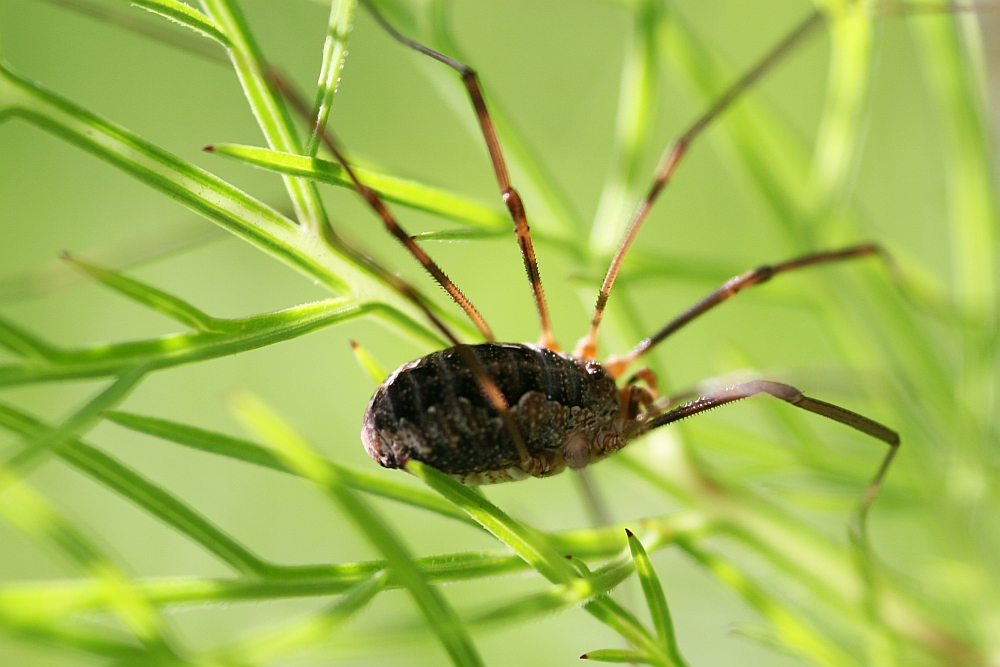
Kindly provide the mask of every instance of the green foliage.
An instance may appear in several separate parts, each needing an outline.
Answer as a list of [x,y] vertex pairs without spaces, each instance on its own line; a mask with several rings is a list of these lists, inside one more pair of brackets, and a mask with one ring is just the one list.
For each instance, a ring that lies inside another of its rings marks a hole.
[[[700,664],[701,640],[674,630],[684,621],[658,551],[668,551],[736,595],[758,624],[742,636],[791,655],[798,665],[992,665],[1000,655],[997,496],[997,209],[979,63],[974,14],[908,17],[941,124],[952,278],[943,277],[904,252],[886,265],[819,270],[763,289],[757,305],[790,304],[810,314],[858,393],[849,400],[903,433],[903,451],[874,507],[873,545],[851,545],[843,528],[879,458],[840,431],[760,399],[752,428],[714,416],[654,435],[612,458],[616,500],[639,487],[675,505],[672,512],[640,511],[638,520],[602,527],[544,529],[518,517],[523,511],[414,460],[403,473],[362,471],[323,454],[261,400],[242,390],[229,401],[237,417],[263,444],[187,423],[118,408],[149,377],[371,319],[424,352],[447,345],[420,308],[395,288],[395,278],[354,244],[365,235],[328,217],[318,184],[352,188],[340,164],[320,156],[319,130],[328,125],[355,20],[361,16],[353,0],[332,1],[314,98],[317,120],[298,124],[268,80],[269,65],[236,0],[203,0],[200,10],[175,0],[134,2],[157,16],[138,23],[122,8],[73,3],[104,20],[204,55],[204,39],[226,55],[267,147],[215,142],[209,152],[280,175],[291,214],[75,103],[0,60],[0,123],[30,125],[92,155],[277,259],[335,296],[251,316],[218,317],[159,287],[69,253],[63,259],[101,286],[184,328],[166,335],[67,348],[56,331],[37,333],[16,314],[0,318],[0,387],[13,397],[0,404],[0,426],[15,442],[0,462],[0,518],[74,571],[75,578],[0,583],[0,633],[17,641],[83,654],[109,665],[284,665],[309,655],[326,665],[332,638],[378,656],[388,634],[417,650],[430,634],[456,666],[491,663],[478,640],[487,633],[586,611],[597,623],[574,635],[574,646],[610,639],[628,647],[587,651],[588,660],[682,667]],[[756,89],[723,113],[705,137],[760,207],[778,256],[846,244],[876,233],[855,192],[868,134],[884,20],[870,3],[820,2],[829,34],[829,78],[811,146]],[[697,110],[716,100],[740,71],[670,2],[643,0],[603,8],[629,25],[610,154],[593,224],[588,226],[484,80],[493,117],[539,245],[575,277],[588,309],[611,252],[648,185],[648,170],[661,142],[656,120],[662,80],[689,91]],[[378,560],[291,565],[263,555],[153,475],[89,442],[100,424],[196,450],[305,484],[343,513],[343,536],[361,537]],[[139,576],[79,520],[87,514],[61,511],[35,473],[49,459],[58,459],[169,528],[232,571],[230,575]],[[416,234],[418,241],[462,241],[469,253],[514,242],[501,205],[379,167],[357,167],[358,178],[391,203],[453,225]],[[629,256],[611,300],[602,345],[618,353],[649,333],[644,284],[655,281],[708,288],[760,258],[668,255],[651,243]],[[214,611],[239,602],[331,598],[300,617],[270,617],[266,629],[197,646],[176,628],[175,608],[198,605]],[[445,2],[386,2],[378,7],[408,35],[462,60]],[[923,571],[894,561],[902,550],[879,538],[880,513],[920,530],[924,559],[967,585],[913,586]],[[41,419],[18,406],[24,392],[74,380],[101,381],[66,416]],[[445,523],[448,539],[479,540],[467,551],[436,550],[428,557],[413,545],[423,528],[393,526],[396,512]],[[421,55],[408,53],[473,133],[477,127],[457,75]],[[365,627],[367,610],[385,602],[403,588],[413,605]],[[467,341],[477,332],[447,305],[421,298]],[[367,379],[381,382],[386,370],[365,347],[353,346]],[[614,596],[635,573],[647,608]],[[441,584],[476,581],[475,608]],[[531,592],[511,596],[500,576],[530,576]],[[721,345],[714,352],[753,366],[752,352]],[[356,425],[336,435],[339,445],[357,449]],[[833,506],[836,530],[823,530],[830,516],[807,510]]]

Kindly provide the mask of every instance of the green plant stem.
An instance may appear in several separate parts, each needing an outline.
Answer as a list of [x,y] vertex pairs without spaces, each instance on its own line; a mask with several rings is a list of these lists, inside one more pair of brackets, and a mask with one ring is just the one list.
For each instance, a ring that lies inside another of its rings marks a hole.
[[[221,603],[309,596],[323,596],[343,593],[387,567],[387,561],[366,562],[296,567],[273,572],[267,579],[183,577],[137,579],[132,583],[144,598],[157,605]],[[33,618],[57,619],[76,612],[107,607],[111,602],[104,591],[93,582],[81,580],[0,585],[0,615],[30,612]],[[427,581],[434,583],[451,583],[524,572],[532,568],[520,556],[506,551],[446,554],[414,559]],[[550,534],[545,537],[560,554],[573,555],[576,559],[601,559],[619,555],[626,546],[623,524],[595,530],[589,529]],[[698,539],[710,529],[693,514],[683,513],[646,521],[664,536],[650,550],[660,547],[679,537]],[[400,588],[403,584],[390,573],[387,589]]]
[[[305,231],[276,211],[205,171],[185,162],[130,133],[46,90],[39,85],[16,74],[4,63],[0,62],[0,122],[18,118],[48,131],[112,164],[292,266],[336,293],[353,296],[361,303],[383,303],[379,316],[390,326],[425,343],[441,339],[424,325],[422,311],[387,285],[375,269],[368,265],[356,254],[342,248],[334,249],[316,235]],[[472,326],[441,310],[441,315],[467,335],[475,335]]]
[[342,480],[337,469],[329,466],[315,454],[306,442],[265,405],[250,394],[239,394],[234,399],[234,408],[245,423],[273,446],[287,464],[313,483],[339,507],[346,517],[355,527],[384,556],[395,579],[405,586],[433,632],[437,635],[456,667],[477,667],[483,664],[469,633],[449,603],[436,587],[431,586],[414,560],[409,549],[377,512],[373,509]]
[[316,100],[314,117],[305,154],[315,157],[320,149],[322,135],[326,128],[332,104],[346,60],[348,39],[353,28],[353,19],[357,4],[356,0],[332,0],[330,10],[327,34],[324,44]]
[[169,335],[151,339],[79,349],[58,349],[31,336],[22,330],[0,319],[0,343],[30,353],[31,360],[21,363],[0,365],[0,386],[10,386],[70,379],[98,378],[118,375],[137,365],[143,365],[152,371],[243,352],[298,337],[322,328],[368,315],[395,322],[402,328],[419,335],[421,340],[429,346],[440,344],[440,339],[400,312],[381,303],[358,304],[348,299],[332,299],[294,307],[279,312],[226,321],[225,327],[235,333],[195,332]]

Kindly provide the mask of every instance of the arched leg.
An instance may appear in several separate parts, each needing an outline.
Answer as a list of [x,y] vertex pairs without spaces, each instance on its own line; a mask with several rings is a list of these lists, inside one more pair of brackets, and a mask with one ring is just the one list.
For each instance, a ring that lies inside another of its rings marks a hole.
[[[329,129],[324,128],[319,137],[344,168],[356,190],[374,211],[379,215],[390,234],[398,240],[466,313],[487,340],[492,342],[496,339],[485,320],[469,299],[444,272],[398,223],[394,216],[375,191],[360,182]],[[287,79],[272,68],[269,73],[272,85],[292,106],[301,117],[311,120],[311,113],[305,99],[298,90],[293,87]]]
[[401,43],[450,67],[459,73],[470,98],[486,143],[502,198],[512,217],[525,268],[536,305],[542,331],[540,344],[545,348],[558,350],[558,346],[552,335],[549,316],[525,210],[518,192],[512,185],[504,156],[485,102],[477,74],[473,69],[462,63],[410,39],[398,32],[370,3],[365,3],[368,10],[389,35]]
[[890,448],[863,494],[857,512],[858,524],[861,540],[865,539],[866,521],[869,508],[898,450],[900,443],[899,435],[891,429],[862,415],[827,402],[805,396],[797,389],[791,385],[763,380],[756,380],[738,384],[698,398],[661,414],[637,420],[635,426],[626,433],[626,441],[656,428],[681,420],[718,407],[764,393],[806,410],[844,424],[886,443]]
[[626,255],[655,201],[671,179],[692,142],[733,102],[785,57],[823,22],[823,15],[815,10],[727,90],[664,152],[656,171],[654,182],[645,198],[636,209],[623,238],[611,262],[601,287],[588,334],[577,344],[576,355],[589,359],[596,358],[598,331],[611,290]]
[[742,290],[765,282],[779,274],[816,265],[876,255],[888,263],[888,254],[877,244],[865,244],[841,249],[810,254],[777,264],[762,266],[730,279],[717,289],[672,320],[657,333],[639,343],[632,351],[620,357],[611,357],[605,363],[606,369],[615,376],[619,375],[633,362],[646,353],[654,346],[696,318],[734,296]]

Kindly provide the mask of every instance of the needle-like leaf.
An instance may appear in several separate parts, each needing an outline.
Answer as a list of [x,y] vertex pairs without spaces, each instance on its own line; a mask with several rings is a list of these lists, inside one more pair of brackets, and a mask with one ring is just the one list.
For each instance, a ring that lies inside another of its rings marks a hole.
[[355,357],[359,364],[376,386],[381,385],[384,381],[388,374],[385,370],[361,345],[354,341],[350,342]]
[[131,0],[131,4],[141,7],[149,11],[167,18],[172,21],[192,29],[218,42],[225,47],[230,46],[230,40],[220,29],[218,25],[205,15],[192,7],[177,0]]
[[581,659],[593,660],[597,662],[618,663],[652,664],[649,656],[639,651],[620,649],[599,649],[594,650],[580,656]]
[[308,155],[315,157],[321,145],[321,139],[327,125],[333,99],[339,85],[341,74],[346,61],[348,40],[353,27],[354,14],[357,4],[357,0],[332,0],[326,38],[324,44],[315,107],[316,111],[306,151]]
[[210,316],[179,298],[113,271],[92,264],[65,252],[63,259],[101,283],[125,296],[196,330],[211,332],[218,332],[230,330],[229,322]]
[[[116,411],[105,414],[106,419],[129,429],[199,450],[287,473],[300,474],[294,467],[289,467],[285,461],[271,450],[245,440],[195,427],[166,420]],[[335,468],[342,482],[351,488],[423,509],[479,527],[479,525],[454,506],[433,495],[412,486],[376,475],[352,470],[324,459],[323,465]]]
[[[125,371],[112,383],[96,395],[54,429],[40,429],[26,440],[24,448],[3,463],[2,467],[17,475],[23,475],[40,463],[45,455],[67,442],[84,434],[103,418],[103,413],[115,407],[126,398],[150,370],[148,365],[138,365]],[[0,491],[4,487],[0,483]]]
[[[104,485],[203,546],[238,571],[250,574],[261,574],[275,567],[260,558],[182,501],[107,454],[77,439],[69,439],[55,451],[55,455],[73,467]],[[37,439],[52,430],[47,425],[12,407],[0,403],[0,426],[25,438]]]
[[667,602],[658,577],[641,542],[631,531],[627,531],[630,551],[635,562],[635,566],[659,641],[663,644],[675,667],[686,667],[687,663],[680,654]]
[[239,642],[213,650],[211,654],[228,664],[260,664],[278,659],[292,652],[319,641],[325,640],[340,627],[352,619],[379,593],[385,588],[389,578],[387,570],[382,570],[347,591],[341,599],[327,609],[303,619],[298,619],[278,627],[258,632]]
[[[456,221],[490,230],[512,230],[512,224],[506,215],[473,199],[412,180],[352,165],[352,169],[363,184],[372,188],[388,201],[431,213]],[[256,147],[233,144],[215,144],[205,149],[212,153],[236,159],[261,168],[353,189],[354,185],[340,164],[319,158],[302,156]]]

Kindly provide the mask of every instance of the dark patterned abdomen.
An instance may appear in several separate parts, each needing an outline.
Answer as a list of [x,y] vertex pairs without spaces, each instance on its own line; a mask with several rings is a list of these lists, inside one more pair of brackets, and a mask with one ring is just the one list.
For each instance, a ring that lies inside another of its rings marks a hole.
[[[481,391],[478,383],[457,349],[451,347],[400,367],[385,380],[371,399],[364,420],[362,439],[369,455],[384,467],[397,468],[412,458],[459,477],[517,467],[520,459],[514,442],[501,417]],[[568,433],[581,432],[591,437],[614,420],[618,413],[619,403],[615,382],[597,362],[580,360],[528,345],[491,343],[469,346],[504,394],[531,455],[558,451]],[[502,481],[510,477],[486,476],[482,481]]]

